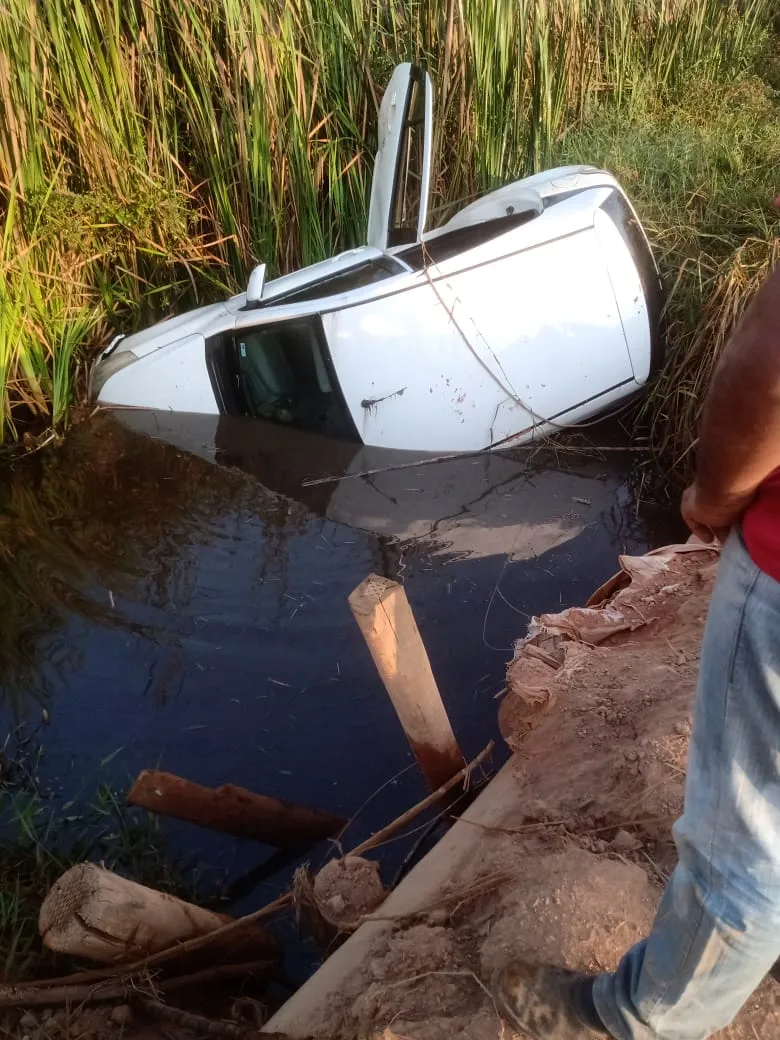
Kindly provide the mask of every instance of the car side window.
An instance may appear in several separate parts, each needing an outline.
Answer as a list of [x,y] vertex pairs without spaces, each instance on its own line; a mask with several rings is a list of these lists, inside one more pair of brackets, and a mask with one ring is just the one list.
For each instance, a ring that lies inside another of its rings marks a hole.
[[356,430],[338,384],[319,317],[268,323],[237,331],[225,344],[225,359],[234,389],[237,408],[243,414],[337,437],[356,439]]

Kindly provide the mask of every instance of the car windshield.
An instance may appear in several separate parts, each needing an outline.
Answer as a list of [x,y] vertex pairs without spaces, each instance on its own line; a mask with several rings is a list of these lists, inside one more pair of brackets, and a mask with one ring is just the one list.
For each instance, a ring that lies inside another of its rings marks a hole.
[[232,361],[242,411],[249,415],[341,437],[355,437],[354,427],[340,391],[318,319],[273,323],[237,332],[232,343]]

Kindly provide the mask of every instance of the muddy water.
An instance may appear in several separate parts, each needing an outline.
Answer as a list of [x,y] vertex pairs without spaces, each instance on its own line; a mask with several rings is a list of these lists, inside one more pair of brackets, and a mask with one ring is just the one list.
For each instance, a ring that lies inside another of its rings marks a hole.
[[[203,419],[184,426],[170,416],[102,416],[74,430],[59,449],[39,453],[6,473],[0,494],[0,696],[8,727],[21,719],[37,730],[44,752],[41,780],[72,813],[105,779],[121,790],[142,767],[161,767],[211,786],[226,781],[351,816],[374,791],[396,776],[360,815],[345,839],[349,847],[423,794],[407,745],[347,606],[347,594],[372,570],[404,582],[464,753],[475,754],[496,731],[496,705],[513,639],[522,633],[530,615],[580,602],[615,569],[616,552],[641,551],[670,535],[637,510],[628,487],[632,456],[618,450],[594,458],[572,452],[467,458],[425,465],[407,455],[381,455],[249,422],[216,426]],[[259,863],[265,850],[178,824],[165,824],[173,846],[235,878]],[[275,876],[246,897],[255,907],[283,883]],[[405,852],[401,843],[386,852],[391,867]]]

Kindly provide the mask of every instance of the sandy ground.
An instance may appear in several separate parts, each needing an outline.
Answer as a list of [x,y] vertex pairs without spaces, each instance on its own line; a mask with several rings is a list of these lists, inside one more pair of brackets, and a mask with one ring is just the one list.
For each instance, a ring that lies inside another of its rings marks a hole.
[[[501,827],[481,828],[470,863],[453,882],[458,892],[442,891],[440,905],[399,922],[376,943],[337,995],[322,1007],[311,1033],[361,1040],[495,1040],[516,1035],[500,1021],[485,985],[495,968],[513,955],[597,972],[614,967],[625,949],[648,932],[666,876],[675,863],[670,828],[681,808],[699,644],[718,559],[713,550],[681,550],[622,562],[623,572],[595,595],[589,608],[536,619],[508,670],[508,690],[500,710],[501,731],[514,751],[521,796]],[[777,982],[767,980],[723,1037],[729,1040],[770,1040],[780,1035]]]

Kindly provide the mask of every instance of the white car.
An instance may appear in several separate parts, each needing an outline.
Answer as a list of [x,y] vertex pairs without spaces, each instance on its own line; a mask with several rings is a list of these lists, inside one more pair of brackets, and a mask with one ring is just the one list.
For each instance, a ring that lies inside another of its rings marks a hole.
[[92,373],[92,395],[100,404],[181,412],[254,416],[374,446],[436,452],[468,451],[517,444],[588,418],[640,390],[659,361],[662,290],[647,238],[621,187],[609,173],[590,167],[562,167],[515,182],[470,203],[442,226],[426,232],[432,141],[432,86],[428,75],[412,64],[397,67],[382,100],[366,244],[289,275],[266,281],[264,264],[252,270],[245,293],[163,321],[143,331],[115,339],[97,360]]

